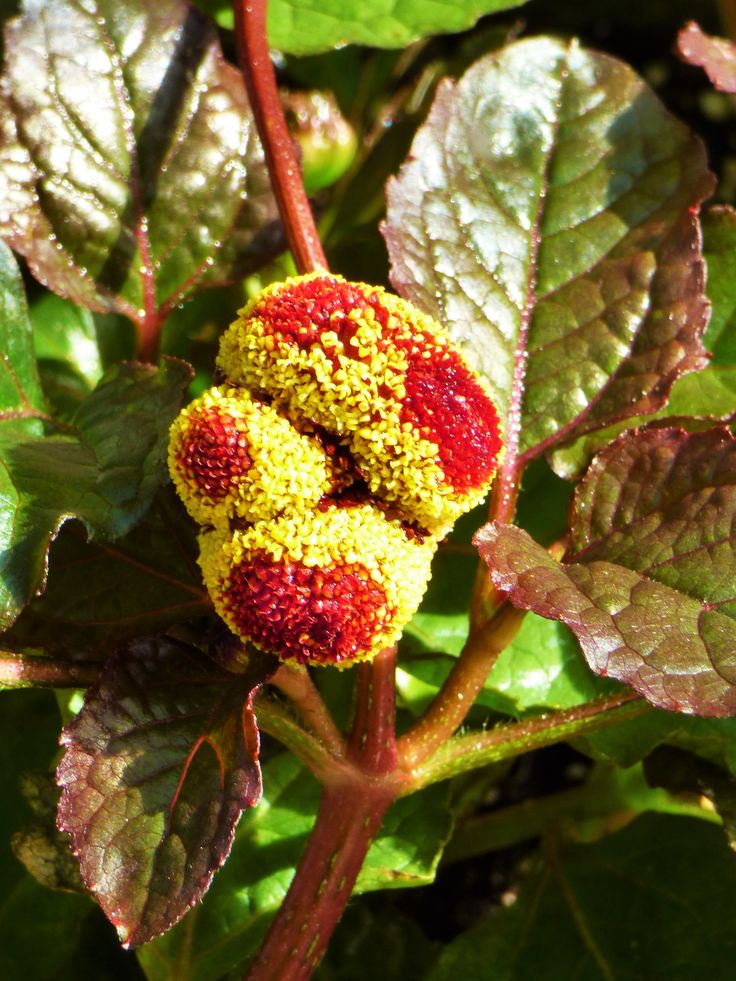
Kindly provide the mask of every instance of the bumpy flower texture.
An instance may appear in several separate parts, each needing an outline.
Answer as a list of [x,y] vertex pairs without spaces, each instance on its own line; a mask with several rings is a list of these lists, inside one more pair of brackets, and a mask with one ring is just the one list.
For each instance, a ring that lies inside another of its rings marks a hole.
[[171,476],[192,517],[200,523],[200,565],[217,611],[237,636],[284,659],[341,666],[368,658],[395,642],[422,599],[436,545],[460,515],[484,499],[502,449],[497,412],[484,382],[470,368],[438,324],[401,299],[375,287],[323,273],[297,277],[268,287],[246,306],[222,339],[218,365],[227,383],[210,390],[184,410],[172,426],[169,456]]

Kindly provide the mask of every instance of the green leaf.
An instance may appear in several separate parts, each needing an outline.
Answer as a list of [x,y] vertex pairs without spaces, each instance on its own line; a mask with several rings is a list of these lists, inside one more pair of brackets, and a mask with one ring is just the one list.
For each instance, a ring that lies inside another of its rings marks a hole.
[[582,437],[571,444],[557,448],[550,455],[552,465],[556,473],[567,480],[579,478],[596,454],[627,429],[645,424],[648,419],[662,419],[662,425],[681,425],[689,429],[698,428],[697,419],[708,420],[701,428],[710,428],[714,420],[730,420],[736,413],[736,364],[712,364],[700,371],[680,377],[674,384],[666,405],[654,414],[630,419]]
[[193,290],[230,281],[255,264],[275,245],[272,225],[277,214],[239,71],[223,60],[213,25],[183,0],[161,0],[153,5],[142,0],[102,0],[92,5],[66,0],[28,0],[25,14],[6,27],[7,60],[3,82],[7,102],[0,134],[0,229],[10,245],[25,256],[35,276],[58,293],[90,309],[122,313],[138,324],[144,344],[162,320]]
[[0,424],[0,432],[7,431],[6,426],[9,422],[15,431],[31,434],[42,431],[37,417],[46,410],[35,360],[32,329],[25,294],[19,269],[11,250],[0,240]]
[[572,514],[570,562],[560,566],[521,529],[490,523],[475,539],[497,588],[504,590],[515,605],[567,624],[575,632],[590,666],[599,674],[626,682],[660,708],[709,716],[736,715],[736,573],[730,531],[736,500],[736,442],[726,429],[689,434],[679,429],[651,428],[625,434],[596,458],[578,489]]
[[189,367],[180,362],[166,360],[160,368],[137,364],[121,365],[109,372],[73,417],[73,436],[55,436],[18,442],[0,437],[0,596],[3,610],[0,627],[8,627],[35,593],[44,587],[49,546],[64,522],[75,516],[83,521],[89,534],[105,539],[122,536],[142,517],[166,475],[165,461],[169,427],[181,404],[183,391],[191,377]]
[[[378,5],[361,3],[357,0],[324,0],[319,5],[312,0],[272,0],[268,9],[268,29],[270,45],[281,51],[299,55],[312,54],[340,47],[348,43],[387,48],[403,48],[412,42],[428,35],[463,31],[473,26],[482,15],[497,12],[518,6],[526,0],[435,0],[431,4],[418,0],[385,0]],[[195,0],[198,6],[210,12],[223,27],[233,28],[232,4],[224,0]]]
[[701,144],[665,110],[651,90],[622,62],[558,40],[541,38],[518,42],[476,63],[457,84],[445,83],[414,142],[409,160],[388,188],[388,215],[384,230],[392,264],[392,280],[398,291],[441,320],[489,382],[507,423],[507,460],[521,453],[523,463],[559,443],[633,415],[658,409],[678,375],[705,366],[701,339],[707,313],[697,224],[693,212],[712,187]]
[[56,774],[62,793],[58,815],[59,828],[71,835],[83,878],[126,945],[140,945],[168,929],[206,892],[214,874],[227,858],[241,811],[254,805],[261,796],[258,732],[251,706],[254,692],[272,668],[271,658],[256,661],[243,675],[226,676],[201,652],[176,641],[163,639],[137,642],[113,656],[106,666],[99,682],[88,691],[81,712],[61,735],[65,752]]
[[489,981],[498,977],[513,981],[558,981],[569,978],[608,981],[613,978],[665,978],[669,981],[692,981],[693,977],[729,978],[736,948],[732,926],[736,910],[736,858],[726,844],[719,829],[697,819],[645,814],[621,831],[594,844],[549,850],[547,864],[538,863],[510,907],[493,912],[446,948],[427,981]]
[[709,209],[703,217],[704,252],[708,269],[707,292],[712,304],[711,318],[705,338],[705,343],[713,353],[714,361],[723,364],[736,364],[736,211],[730,207],[722,206]]
[[160,493],[153,507],[128,535],[114,542],[86,541],[83,529],[76,523],[66,524],[52,547],[48,580],[43,595],[33,600],[10,630],[6,642],[19,648],[28,646],[52,653],[67,654],[71,649],[96,655],[136,636],[166,629],[176,622],[211,613],[211,604],[201,581],[201,574],[196,562],[195,528],[187,516],[171,504],[169,495]]
[[88,392],[100,381],[103,369],[94,318],[91,312],[51,293],[45,293],[30,307],[36,356],[41,361],[51,361],[56,370],[63,365],[76,375]]
[[[215,981],[254,954],[269,922],[283,900],[314,821],[321,791],[315,780],[291,754],[281,754],[264,763],[264,797],[257,808],[245,814],[238,829],[230,857],[201,904],[167,934],[139,950],[138,957],[150,981]],[[436,786],[396,802],[390,809],[378,837],[371,848],[354,891],[421,885],[432,881],[439,856],[451,829],[446,787]],[[188,966],[185,974],[182,964],[185,956]]]
[[529,613],[525,618],[518,634],[498,658],[484,686],[482,703],[503,712],[518,715],[533,708],[562,709],[593,700],[610,690],[610,686],[593,675],[583,659],[571,631],[562,624]]

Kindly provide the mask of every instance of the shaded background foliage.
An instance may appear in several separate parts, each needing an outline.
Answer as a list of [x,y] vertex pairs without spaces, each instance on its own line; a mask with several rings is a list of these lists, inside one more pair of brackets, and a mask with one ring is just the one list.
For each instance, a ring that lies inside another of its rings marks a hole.
[[[432,788],[395,805],[365,867],[359,891],[423,885],[354,901],[317,976],[356,981],[379,972],[398,978],[580,977],[665,976],[730,978],[733,963],[734,863],[707,797],[729,822],[735,761],[733,721],[695,719],[657,711],[602,733]],[[169,491],[159,489],[162,461],[146,458],[106,485],[105,460],[121,451],[115,419],[124,385],[144,386],[143,417],[135,428],[162,431],[188,379],[185,367],[173,361],[157,375],[115,365],[135,351],[135,332],[120,312],[139,326],[165,318],[163,352],[187,359],[197,371],[190,392],[209,384],[216,340],[244,295],[237,281],[245,266],[217,278],[229,236],[212,231],[213,253],[200,237],[156,222],[154,199],[132,215],[116,197],[110,242],[127,257],[127,279],[111,285],[105,261],[74,257],[74,269],[60,267],[67,300],[50,295],[25,273],[31,312],[5,310],[17,333],[33,331],[39,374],[28,346],[13,362],[25,364],[21,407],[33,409],[14,421],[11,472],[33,533],[22,542],[34,555],[36,578],[14,586],[6,645],[102,660],[120,642],[194,618],[190,634],[196,636],[210,616],[194,561],[194,534]],[[358,135],[359,153],[344,178],[317,197],[331,266],[347,276],[387,284],[390,264],[377,224],[384,214],[384,181],[399,170],[443,76],[459,77],[477,58],[521,32],[572,35],[633,65],[673,111],[707,141],[710,164],[719,178],[716,200],[730,204],[736,197],[736,132],[733,103],[670,53],[679,27],[695,15],[705,30],[723,31],[716,3],[600,1],[594,4],[534,0],[458,34],[406,44],[407,35],[394,34],[399,51],[354,47],[314,54],[295,43],[279,64],[285,86],[329,88]],[[253,952],[285,890],[317,807],[318,785],[297,761],[267,743],[263,759],[265,801],[240,822],[231,857],[203,903],[169,933],[133,954],[121,951],[107,922],[85,896],[47,890],[28,875],[6,845],[30,820],[19,789],[22,772],[50,770],[58,729],[79,702],[63,693],[4,692],[0,726],[7,801],[2,814],[0,976],[12,978],[91,977],[167,979],[237,977],[236,965]],[[501,717],[578,704],[614,687],[589,672],[568,629],[531,613],[489,678],[469,721],[484,725]],[[403,725],[422,710],[463,643],[475,562],[469,539],[484,517],[478,512],[462,522],[440,555],[430,592],[404,639],[399,684]],[[666,415],[732,415],[735,407],[732,254],[734,226],[727,212],[714,212],[704,221],[714,315],[706,337],[712,367],[678,381]],[[519,524],[545,546],[562,534],[573,487],[558,475],[576,475],[617,430],[608,429],[536,460],[526,473],[519,505]],[[88,490],[81,499],[50,506],[34,468],[34,448],[43,438],[38,419],[49,410],[71,427],[50,439],[74,445],[81,460],[52,486],[51,498],[65,481]],[[664,781],[678,796],[646,783],[641,760],[652,770],[662,743],[688,754],[677,784],[666,767]],[[258,206],[245,223],[246,239],[273,218],[263,173],[255,164]],[[323,677],[324,693],[339,715],[348,701],[346,676]],[[35,815],[47,843],[46,882],[58,851],[48,813]],[[52,547],[47,589],[16,618],[41,580],[48,541],[65,523]],[[181,306],[183,286],[206,274],[215,286]],[[58,261],[55,247],[29,265],[43,282]],[[249,290],[290,268],[279,258],[273,268],[254,271]],[[207,233],[240,217],[218,213],[201,221]],[[1,373],[0,390],[5,410],[20,393]],[[210,201],[221,163],[210,162],[203,200]],[[177,267],[167,279],[156,267],[157,249]],[[107,452],[88,459],[85,447],[100,437]],[[441,29],[460,29],[474,20],[471,2],[467,21],[441,22]],[[27,241],[9,240],[21,253],[33,248],[38,226]],[[9,293],[18,288],[13,268],[3,266]],[[75,233],[82,249],[89,231],[81,218]],[[17,12],[17,4],[1,3],[4,20]],[[210,70],[233,74],[211,54]],[[226,54],[233,57],[231,36],[220,35]],[[550,615],[543,596],[531,608]],[[268,251],[275,256],[278,243],[270,229]],[[243,139],[222,151],[238,155]],[[151,217],[151,240],[141,233]],[[222,208],[234,198],[222,191]]]

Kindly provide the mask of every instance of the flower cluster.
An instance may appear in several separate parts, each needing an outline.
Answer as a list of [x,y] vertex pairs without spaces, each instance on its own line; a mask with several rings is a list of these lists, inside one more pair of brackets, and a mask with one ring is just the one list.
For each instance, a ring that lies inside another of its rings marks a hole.
[[422,599],[436,545],[459,515],[482,500],[496,468],[501,447],[497,414],[487,389],[434,321],[384,290],[322,273],[294,278],[267,288],[243,309],[222,340],[218,366],[227,383],[208,392],[182,412],[172,427],[169,461],[172,478],[191,515],[202,525],[200,565],[217,610],[236,635],[280,656],[302,662],[343,664],[370,657],[395,641]]

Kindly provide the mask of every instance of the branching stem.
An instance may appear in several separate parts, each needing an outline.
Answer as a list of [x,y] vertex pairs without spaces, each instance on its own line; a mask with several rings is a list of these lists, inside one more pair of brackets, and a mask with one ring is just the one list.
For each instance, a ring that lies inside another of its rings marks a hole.
[[431,784],[488,764],[504,760],[616,724],[652,710],[652,706],[632,691],[626,690],[615,695],[558,712],[545,714],[516,723],[503,724],[484,732],[473,732],[453,738],[440,747],[424,766],[415,768],[401,793],[408,794]]
[[349,745],[348,760],[355,767],[354,776],[347,769],[343,778],[325,787],[315,825],[288,892],[246,977],[250,981],[306,981],[322,957],[350,896],[370,845],[379,830],[388,807],[399,793],[395,782],[396,748],[394,729],[395,690],[395,647],[381,653],[371,662],[358,667],[355,717]]
[[305,666],[283,663],[268,683],[275,687],[290,700],[300,717],[310,731],[325,747],[330,753],[339,758],[345,757],[347,750],[346,744]]
[[441,689],[422,717],[399,741],[399,758],[403,767],[411,771],[430,758],[453,734],[463,723],[497,658],[515,635],[523,619],[525,613],[505,603],[484,627],[471,631],[463,650],[455,662]]

